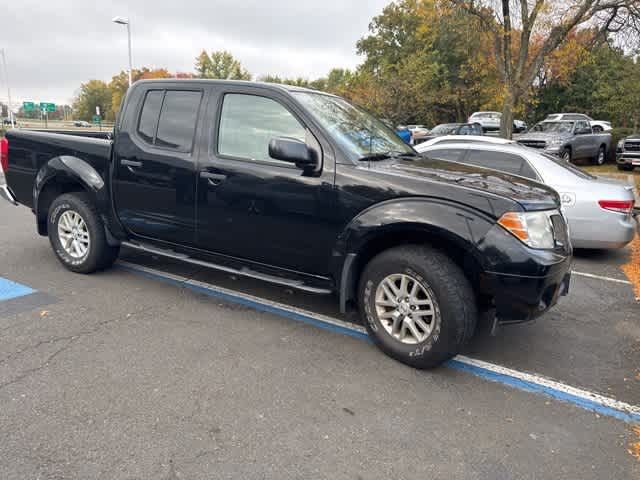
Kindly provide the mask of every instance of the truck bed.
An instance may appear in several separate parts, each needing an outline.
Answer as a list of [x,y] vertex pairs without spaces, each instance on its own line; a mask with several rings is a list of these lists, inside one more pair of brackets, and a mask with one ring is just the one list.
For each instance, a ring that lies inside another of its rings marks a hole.
[[[35,177],[42,166],[53,158],[65,155],[70,156],[80,156],[103,176],[106,174],[111,154],[112,141],[106,138],[95,138],[85,135],[76,135],[68,133],[54,133],[30,130],[14,129],[6,132],[6,137],[9,143],[9,170],[6,175],[7,183],[20,203],[32,208]],[[99,132],[85,132],[89,133],[101,133]]]

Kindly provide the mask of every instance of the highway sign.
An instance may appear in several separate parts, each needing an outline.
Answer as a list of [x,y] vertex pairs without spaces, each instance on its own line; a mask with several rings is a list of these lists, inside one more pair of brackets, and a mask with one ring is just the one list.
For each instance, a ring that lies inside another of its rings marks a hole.
[[55,112],[56,110],[56,105],[53,103],[41,102],[40,105],[40,109],[44,112]]
[[23,107],[24,111],[33,111],[35,108],[35,103],[33,102],[23,102]]
[[94,115],[92,118],[92,123],[96,124],[100,124],[101,122],[101,116],[99,115]]

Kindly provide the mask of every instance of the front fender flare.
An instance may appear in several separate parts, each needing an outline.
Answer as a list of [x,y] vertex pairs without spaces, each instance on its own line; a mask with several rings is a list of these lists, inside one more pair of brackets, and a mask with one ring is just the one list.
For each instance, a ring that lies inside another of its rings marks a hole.
[[349,223],[340,235],[333,251],[331,268],[333,277],[338,280],[339,286],[341,309],[345,310],[347,302],[352,299],[357,279],[353,270],[358,263],[356,259],[366,248],[369,243],[382,236],[389,235],[401,236],[403,232],[419,233],[427,244],[430,236],[439,240],[452,243],[472,256],[479,266],[484,267],[483,255],[477,247],[487,233],[495,224],[495,220],[478,211],[457,203],[443,199],[403,198],[389,201],[374,205],[361,213]]

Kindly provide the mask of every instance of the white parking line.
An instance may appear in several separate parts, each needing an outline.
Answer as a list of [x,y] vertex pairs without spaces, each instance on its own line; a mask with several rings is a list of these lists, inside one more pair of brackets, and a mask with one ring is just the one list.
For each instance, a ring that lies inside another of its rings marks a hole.
[[[640,423],[640,406],[633,405],[583,389],[578,388],[538,375],[519,371],[480,360],[459,355],[446,363],[449,367],[470,373],[490,381],[501,383],[520,390],[542,394],[564,402],[568,402],[585,409],[633,423]],[[271,313],[360,339],[370,341],[365,328],[331,317],[230,289],[216,286],[152,268],[119,260],[118,265],[124,269],[151,278],[187,288],[220,299],[248,306],[257,310]]]
[[575,275],[590,278],[611,282],[623,284],[628,285],[632,285],[632,282],[626,280],[618,279],[610,277],[602,276],[583,272],[573,271],[572,270],[572,274]]

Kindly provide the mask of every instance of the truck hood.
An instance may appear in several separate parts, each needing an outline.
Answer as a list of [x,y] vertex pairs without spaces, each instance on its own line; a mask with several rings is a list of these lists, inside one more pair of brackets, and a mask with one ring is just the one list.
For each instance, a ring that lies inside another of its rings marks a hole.
[[569,137],[569,135],[562,135],[553,133],[539,132],[532,132],[519,135],[518,134],[517,141],[524,140],[541,140],[548,141],[557,140],[561,140],[565,139]]
[[448,161],[425,158],[419,158],[414,160],[401,160],[397,159],[380,162],[371,162],[368,168],[372,171],[389,175],[405,177],[406,181],[415,180],[422,182],[436,182],[444,185],[448,188],[458,188],[471,189],[483,194],[488,194],[510,199],[516,201],[526,210],[541,210],[559,208],[559,195],[551,188],[539,183],[528,180],[524,178],[492,170]]

